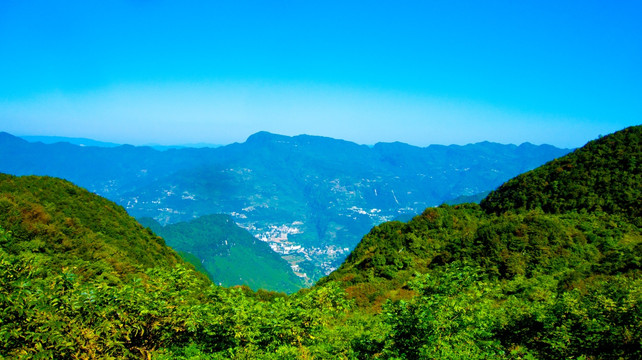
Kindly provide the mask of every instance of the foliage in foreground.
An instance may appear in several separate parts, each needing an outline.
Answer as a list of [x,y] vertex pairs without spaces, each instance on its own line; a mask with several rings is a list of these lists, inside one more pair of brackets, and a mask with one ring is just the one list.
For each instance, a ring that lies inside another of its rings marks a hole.
[[[119,286],[112,286],[100,281],[81,281],[70,269],[50,274],[42,257],[30,254],[11,255],[0,249],[0,338],[3,355],[13,358],[69,359],[88,358],[147,358],[151,356],[162,358],[179,358],[189,354],[218,359],[247,356],[254,358],[269,354],[269,358],[288,358],[292,355],[315,354],[322,357],[329,351],[335,355],[348,349],[337,349],[334,338],[326,338],[328,332],[338,331],[336,322],[347,316],[348,304],[337,287],[327,287],[290,297],[277,296],[267,299],[241,288],[223,288],[212,285],[203,292],[200,278],[191,270],[179,265],[172,270],[158,268],[147,270],[145,279],[134,278]],[[3,232],[3,241],[11,237]]]
[[[0,250],[0,337],[3,355],[13,358],[70,359],[95,358],[224,359],[324,359],[333,358],[428,359],[432,358],[469,359],[503,358],[532,359],[584,358],[589,359],[634,359],[642,357],[642,280],[639,269],[611,274],[595,274],[572,281],[545,274],[529,277],[522,275],[501,279],[474,263],[458,260],[414,276],[407,286],[417,295],[408,300],[386,301],[379,313],[369,314],[354,306],[336,281],[286,297],[277,294],[255,293],[243,288],[224,288],[212,285],[203,291],[202,280],[192,270],[180,265],[171,270],[160,268],[148,270],[143,278],[133,278],[120,285],[110,285],[102,281],[82,280],[69,269],[56,272],[47,269],[46,258],[37,254],[24,253],[12,255]],[[10,241],[11,235],[2,230],[0,242]]]

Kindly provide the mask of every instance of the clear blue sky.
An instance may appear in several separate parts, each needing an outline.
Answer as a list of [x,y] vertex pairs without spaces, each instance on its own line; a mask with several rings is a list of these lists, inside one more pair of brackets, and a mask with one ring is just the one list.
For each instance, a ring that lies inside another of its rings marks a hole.
[[223,144],[242,140],[261,129],[290,136],[303,133],[335,137],[367,144],[383,141],[401,141],[416,145],[466,143],[487,140],[505,143],[549,143],[560,146],[581,146],[588,140],[642,121],[642,1],[298,1],[51,1],[1,0],[0,5],[0,130],[19,135],[50,135],[84,137],[113,142],[174,144],[204,142]]

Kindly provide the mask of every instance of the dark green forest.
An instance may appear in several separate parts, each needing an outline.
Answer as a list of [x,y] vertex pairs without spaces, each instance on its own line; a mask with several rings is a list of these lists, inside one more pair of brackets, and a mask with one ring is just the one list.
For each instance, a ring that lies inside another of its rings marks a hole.
[[62,180],[43,177],[0,176],[0,351],[5,358],[32,359],[298,359],[641,359],[642,355],[642,235],[640,227],[642,126],[635,126],[590,142],[585,147],[507,182],[478,204],[445,205],[428,209],[408,222],[387,222],[372,229],[339,268],[312,287],[290,295],[241,287],[228,288],[215,285],[165,245],[163,240],[128,216],[123,208]]

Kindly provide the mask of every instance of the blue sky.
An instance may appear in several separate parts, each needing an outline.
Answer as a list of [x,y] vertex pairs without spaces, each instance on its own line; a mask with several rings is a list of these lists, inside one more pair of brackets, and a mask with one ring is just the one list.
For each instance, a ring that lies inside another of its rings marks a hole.
[[50,135],[92,138],[110,142],[178,144],[202,142],[221,144],[242,141],[254,132],[264,130],[287,135],[308,134],[336,137],[368,145],[380,141],[401,141],[420,146],[483,141],[548,143],[568,147],[579,146],[594,138],[642,121],[642,1],[483,1],[376,1],[266,1],[55,1],[4,0],[0,2],[0,130],[19,135]]

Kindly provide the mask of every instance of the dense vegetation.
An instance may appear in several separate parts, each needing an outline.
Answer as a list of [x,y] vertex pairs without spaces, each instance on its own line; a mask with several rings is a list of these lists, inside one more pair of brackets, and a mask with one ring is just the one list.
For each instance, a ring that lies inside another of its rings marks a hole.
[[570,211],[601,211],[611,214],[620,214],[642,227],[642,144],[642,126],[635,126],[623,130],[612,136],[603,137],[594,141],[566,156],[548,163],[541,167],[511,179],[487,197],[482,203],[482,207],[489,212],[500,212],[517,209],[540,209],[548,213],[562,213]]
[[170,269],[180,261],[175,252],[166,246],[163,239],[147,231],[119,206],[68,182],[55,178],[30,176],[22,177],[0,174],[0,227],[12,233],[11,240],[2,244],[3,251],[15,255],[26,253],[47,258],[49,269],[73,268],[74,273],[84,278],[109,277],[110,281],[136,275],[151,267],[159,267]]
[[166,241],[167,245],[181,253],[191,254],[196,258],[192,262],[188,256],[183,256],[186,260],[204,271],[214,283],[225,286],[246,285],[255,290],[261,289],[291,293],[304,287],[302,279],[298,278],[292,271],[289,264],[270,248],[268,244],[257,239],[246,230],[237,226],[229,215],[216,214],[203,216],[188,222],[183,222],[162,226],[157,222],[149,218],[139,219],[140,224],[148,227]]
[[[163,266],[122,278],[121,284],[111,283],[99,276],[77,276],[72,268],[50,267],[51,256],[58,254],[18,247],[22,235],[7,231],[20,217],[2,223],[0,234],[0,339],[4,356],[19,358],[51,358],[264,359],[490,359],[642,359],[642,231],[624,196],[605,193],[615,188],[607,186],[588,187],[573,196],[574,204],[590,204],[589,199],[599,198],[601,208],[578,207],[542,208],[543,204],[567,203],[544,187],[536,198],[547,199],[533,206],[489,207],[489,203],[509,204],[523,188],[500,189],[481,205],[467,204],[429,208],[408,223],[392,222],[375,227],[361,242],[342,266],[314,287],[289,296],[244,288],[224,288],[209,284],[180,262],[173,268]],[[613,153],[626,143],[629,158],[639,158],[641,143],[631,144],[631,128],[587,144],[586,150],[605,143],[600,151],[586,151],[584,163],[599,163],[611,172],[621,174],[625,171],[612,163],[622,164]],[[640,163],[633,161],[617,190],[634,195],[640,188]],[[557,168],[549,165],[533,172],[536,178],[549,179]],[[38,194],[37,185],[23,191]]]
[[611,275],[623,271],[637,269],[642,258],[642,238],[637,227],[616,216],[602,213],[583,214],[571,213],[560,215],[545,214],[536,210],[521,213],[507,212],[499,216],[485,214],[478,205],[469,204],[452,207],[445,205],[438,208],[431,208],[408,223],[393,222],[380,225],[368,234],[339,269],[320,282],[339,281],[345,285],[347,290],[362,305],[375,304],[388,298],[408,295],[403,286],[418,273],[428,273],[453,262],[464,263],[482,268],[489,278],[503,281],[532,278],[544,273],[566,283],[561,288],[574,287],[573,281],[597,274]]

